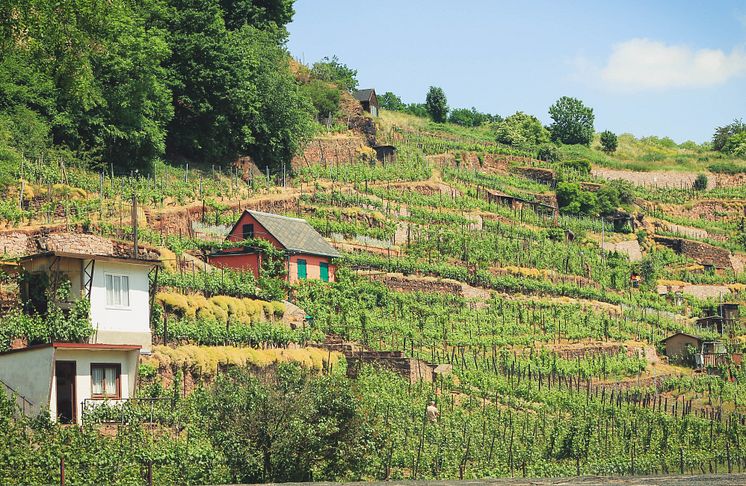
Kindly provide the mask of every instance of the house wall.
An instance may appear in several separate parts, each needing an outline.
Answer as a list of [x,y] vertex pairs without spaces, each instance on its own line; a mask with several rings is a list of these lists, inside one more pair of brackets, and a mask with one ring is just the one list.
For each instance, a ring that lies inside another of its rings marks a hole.
[[307,280],[320,280],[320,263],[325,262],[329,264],[329,282],[335,282],[335,266],[329,257],[318,256],[314,255],[301,254],[290,256],[287,263],[288,267],[288,279],[290,283],[297,282],[298,280],[298,274],[297,261],[300,259],[306,260]]
[[665,341],[665,347],[666,355],[670,358],[677,357],[684,357],[686,346],[690,345],[696,348],[700,345],[698,339],[683,335],[677,335]]
[[258,280],[261,263],[260,253],[248,254],[242,253],[240,254],[230,254],[218,255],[209,257],[209,263],[214,266],[220,268],[226,268],[244,271],[251,271]]
[[244,212],[232,232],[228,235],[227,239],[230,241],[243,241],[242,229],[244,224],[254,224],[254,234],[255,238],[266,240],[270,242],[276,248],[281,250],[284,249],[283,245],[273,236],[252,216],[248,213]]
[[[134,396],[139,358],[137,350],[127,351],[115,350],[65,349],[57,349],[54,357],[55,361],[74,361],[76,365],[75,393],[76,397],[76,415],[78,423],[82,421],[81,406],[84,400],[91,399],[91,363],[112,364],[119,364],[121,368],[120,382],[121,386],[121,399],[127,399]],[[56,405],[56,377],[52,376],[51,384],[50,417],[54,420],[57,416]],[[88,406],[95,406],[94,402]]]
[[[29,349],[0,355],[0,379],[6,386],[0,386],[6,393],[10,393],[7,387],[11,387],[20,395],[26,398],[32,405],[26,409],[27,415],[34,417],[50,406],[50,385],[54,371],[54,349],[50,346],[33,349]],[[18,406],[23,407],[22,401],[17,399]]]
[[[116,344],[130,344],[142,346],[142,351],[148,353],[151,349],[150,310],[149,293],[149,266],[122,263],[97,261],[95,265],[93,285],[91,292],[91,321],[95,332],[91,339],[91,343]],[[125,275],[129,277],[130,297],[130,306],[126,308],[107,307],[106,302],[105,274]]]

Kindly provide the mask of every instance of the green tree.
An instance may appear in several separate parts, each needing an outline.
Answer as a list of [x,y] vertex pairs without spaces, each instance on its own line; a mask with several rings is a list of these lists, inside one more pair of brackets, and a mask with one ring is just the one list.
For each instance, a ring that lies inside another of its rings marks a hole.
[[593,216],[597,214],[597,202],[596,195],[592,192],[583,190],[578,183],[560,182],[557,186],[556,191],[559,208],[563,213],[581,216]]
[[511,115],[496,124],[496,141],[519,148],[529,149],[549,142],[549,133],[536,117],[520,112]]
[[470,127],[477,127],[483,124],[499,120],[500,116],[495,116],[480,112],[473,107],[470,109],[463,108],[459,109],[455,109],[450,112],[448,119],[449,122],[463,126]]
[[617,135],[607,129],[600,134],[600,141],[603,151],[607,153],[611,153],[615,152],[618,146],[618,140]]
[[419,117],[424,118],[428,117],[429,115],[426,105],[423,103],[411,103],[407,104],[404,110],[405,112]]
[[313,108],[308,97],[302,94],[289,69],[287,53],[279,43],[277,32],[261,30],[246,25],[232,32],[225,27],[218,1],[171,0],[171,13],[168,17],[172,54],[167,63],[174,99],[175,115],[169,127],[168,140],[169,153],[207,162],[229,162],[239,155],[249,154],[262,166],[288,162],[312,132]]
[[722,126],[716,128],[712,141],[712,149],[716,151],[722,151],[726,146],[730,138],[737,134],[746,132],[746,125],[741,119],[735,119],[732,123]]
[[594,129],[594,118],[593,109],[584,105],[581,101],[575,98],[564,96],[549,108],[549,114],[553,121],[549,128],[553,140],[566,144],[574,144],[589,145],[593,139]]
[[350,92],[356,90],[358,85],[357,71],[342,63],[336,55],[331,58],[325,57],[320,61],[314,63],[311,69],[312,76],[320,80],[330,82],[336,84],[339,88]]
[[724,146],[722,150],[723,152],[733,156],[746,158],[746,131],[742,131],[731,136],[727,141]]
[[340,90],[329,83],[316,79],[312,79],[308,84],[304,86],[302,91],[309,97],[315,109],[318,116],[327,116],[336,114],[339,108],[340,96]]
[[443,123],[447,120],[448,109],[446,96],[442,88],[431,86],[428,91],[425,104],[428,113],[432,120],[438,123]]
[[400,97],[392,92],[388,91],[378,96],[379,104],[381,108],[392,111],[405,111],[406,105],[402,101]]
[[246,25],[265,30],[278,29],[284,33],[285,25],[291,22],[294,14],[293,4],[295,0],[220,0],[220,4],[223,14],[226,27],[231,30],[237,30]]

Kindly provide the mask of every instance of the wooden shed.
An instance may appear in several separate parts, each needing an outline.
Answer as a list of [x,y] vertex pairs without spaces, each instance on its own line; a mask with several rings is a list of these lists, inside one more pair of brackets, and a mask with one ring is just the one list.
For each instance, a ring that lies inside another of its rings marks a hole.
[[686,356],[686,348],[688,344],[696,349],[698,351],[702,342],[701,338],[682,332],[677,332],[661,341],[665,348],[665,354],[669,359],[680,360]]
[[369,113],[374,116],[378,116],[379,105],[375,91],[376,90],[372,89],[364,89],[353,92],[353,96],[362,106],[363,110]]

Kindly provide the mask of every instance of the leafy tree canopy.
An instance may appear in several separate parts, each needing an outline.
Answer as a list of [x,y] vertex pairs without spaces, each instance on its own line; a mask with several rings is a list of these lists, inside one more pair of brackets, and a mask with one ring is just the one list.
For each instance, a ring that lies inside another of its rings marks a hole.
[[476,127],[490,122],[497,121],[501,119],[498,115],[492,115],[480,112],[473,107],[469,109],[464,108],[452,110],[449,115],[448,121],[455,124],[468,127]]
[[519,148],[532,148],[545,143],[549,142],[549,132],[543,127],[541,123],[536,117],[520,112],[516,113],[504,119],[496,125],[496,141]]
[[337,56],[332,56],[332,58],[326,57],[312,65],[311,72],[314,78],[336,84],[339,88],[350,92],[358,88],[358,80],[356,79],[357,71],[342,63]]
[[615,152],[618,146],[618,139],[616,135],[612,131],[606,130],[600,133],[600,141],[603,151],[607,153],[611,153]]
[[425,103],[427,111],[432,120],[438,123],[442,123],[447,120],[448,110],[446,95],[442,89],[443,88],[431,86],[426,96],[426,103]]
[[712,141],[712,149],[716,151],[724,151],[730,138],[738,134],[746,132],[746,123],[739,119],[735,119],[732,123],[722,126],[716,128]]
[[593,139],[594,131],[594,118],[593,109],[584,105],[581,101],[575,98],[564,96],[549,108],[549,114],[553,121],[549,128],[553,140],[566,144],[572,144],[589,145]]
[[379,104],[381,108],[392,111],[405,111],[406,105],[402,102],[401,98],[392,92],[388,91],[378,96]]
[[[0,120],[19,117],[29,123],[10,124],[0,121],[6,132],[1,150],[11,162],[11,153],[32,155],[23,132],[33,127],[48,142],[34,147],[34,151],[55,149],[94,167],[114,165],[120,173],[136,168],[146,169],[167,153],[207,162],[227,162],[239,154],[263,154],[260,163],[275,164],[288,159],[310,133],[313,110],[306,94],[300,92],[289,70],[284,25],[292,19],[292,0],[149,0],[141,2],[113,0],[104,4],[94,0],[62,0],[58,2],[9,0],[0,6],[0,14],[5,21],[0,26]],[[282,102],[269,104],[277,96]]]

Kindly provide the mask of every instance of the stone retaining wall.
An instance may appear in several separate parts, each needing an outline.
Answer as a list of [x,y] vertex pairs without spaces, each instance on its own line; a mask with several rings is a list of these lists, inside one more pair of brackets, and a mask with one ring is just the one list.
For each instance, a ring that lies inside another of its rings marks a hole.
[[733,269],[733,264],[731,260],[731,254],[728,250],[704,243],[687,239],[659,236],[652,236],[655,242],[670,248],[677,252],[693,259],[703,265],[713,265],[717,268],[726,269]]

